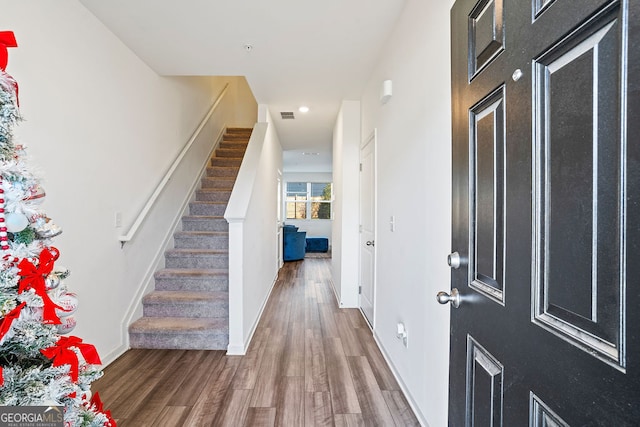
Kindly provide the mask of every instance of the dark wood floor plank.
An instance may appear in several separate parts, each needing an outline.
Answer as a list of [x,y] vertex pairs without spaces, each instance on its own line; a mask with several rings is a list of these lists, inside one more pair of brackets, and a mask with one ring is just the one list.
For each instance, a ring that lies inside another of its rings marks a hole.
[[186,374],[185,379],[169,399],[172,405],[177,406],[193,406],[204,388],[211,380],[211,375],[215,372],[217,367],[226,352],[222,351],[214,351],[212,350],[203,352],[202,360],[195,366],[195,370],[190,373]]
[[[137,378],[145,378],[147,366],[156,364],[168,353],[164,351],[142,349],[138,350],[130,350],[126,352],[104,369],[104,376],[100,379],[93,383],[92,388],[93,392],[99,392],[103,402],[113,402],[117,399],[123,397],[127,390],[131,389]],[[139,367],[133,371],[132,367]]]
[[[282,335],[286,335],[289,326],[289,322],[291,311],[292,302],[290,298],[282,298],[280,303],[276,309],[277,313],[274,317],[273,322],[270,326],[273,331],[277,331]],[[282,294],[286,297],[286,293]]]
[[333,307],[329,304],[319,304],[319,309],[321,324],[322,331],[325,338],[340,338],[340,336],[335,320]]
[[108,365],[109,371],[115,380],[103,381],[100,379],[93,383],[94,390],[99,387],[101,394],[108,393],[109,386],[116,388],[125,384],[128,380],[126,376],[127,372],[130,368],[131,364],[139,362],[139,363],[143,363],[144,359],[150,358],[153,356],[154,352],[147,349],[130,349],[121,355]]
[[279,297],[282,291],[282,280],[278,280],[274,286],[271,294],[265,306],[262,316],[260,320],[259,325],[264,328],[272,328],[276,320],[278,315],[280,302]]
[[305,299],[305,330],[316,330],[321,331],[321,324],[318,301],[315,296],[315,286],[307,284],[306,288],[314,290],[312,293],[313,297],[310,297],[309,294],[306,294]]
[[251,406],[248,410],[246,420],[244,426],[247,427],[272,427],[275,425],[276,415],[276,408],[251,408]]
[[229,389],[229,390],[221,408],[221,412],[214,422],[213,425],[217,427],[236,427],[244,425],[245,419],[249,408],[249,404],[251,397],[251,390],[239,390]]
[[384,358],[373,337],[372,332],[368,329],[361,328],[357,330],[357,335],[374,374],[381,390],[401,390],[394,376]]
[[335,427],[367,427],[361,414],[336,414],[334,420],[335,418]]
[[305,299],[308,300],[312,300],[313,304],[317,304],[318,300],[315,283],[314,281],[305,278]]
[[137,408],[134,414],[128,417],[135,423],[143,424],[155,419],[167,405],[174,404],[170,400],[177,390],[179,390],[188,377],[200,375],[198,369],[202,366],[201,362],[207,351],[184,351],[179,359],[174,362],[170,367],[170,371],[159,379],[152,391],[148,394],[144,402],[144,405]]
[[382,394],[385,400],[393,418],[397,426],[418,427],[420,425],[402,392],[394,390],[395,391],[389,391],[383,390]]
[[329,304],[336,313],[341,310],[338,305],[339,298],[337,296],[335,292],[334,284],[333,284],[332,280],[323,280],[320,285],[320,289],[324,292],[324,298],[328,305]]
[[373,373],[366,358],[362,356],[349,356],[347,359],[363,417],[367,426],[377,426],[382,427],[394,425],[394,421]]
[[[166,373],[171,371],[171,367],[182,355],[185,351],[174,351],[164,350],[158,359],[163,363],[146,363],[145,365],[139,366],[139,370],[133,370],[130,378],[130,382],[121,390],[121,394],[113,402],[113,408],[112,413],[114,417],[130,418],[143,408],[149,396]],[[163,353],[167,357],[162,357]]]
[[271,328],[266,328],[258,327],[255,333],[249,348],[245,356],[243,357],[237,372],[234,378],[232,386],[235,389],[253,389],[256,381],[263,357],[271,331]]
[[265,351],[251,399],[251,407],[274,407],[276,403],[279,383],[282,376],[281,374],[283,366],[283,355],[286,336],[280,335],[275,335],[270,338]]
[[291,310],[289,320],[291,326],[296,323],[304,323],[305,319],[305,284],[303,279],[295,279],[293,283],[293,288],[289,291],[291,299]]
[[319,330],[307,329],[305,335],[305,390],[308,392],[322,392],[329,391],[329,387],[326,360],[324,352],[324,346],[322,334]]
[[305,396],[304,389],[304,377],[282,377],[280,385],[279,395],[276,406],[276,426],[286,427],[295,426],[304,426],[304,400]]
[[334,426],[333,413],[331,403],[331,394],[328,392],[305,392],[305,427],[330,427]]
[[184,426],[205,426],[212,425],[218,413],[222,411],[222,406],[235,374],[241,361],[241,356],[226,356],[222,358],[212,374],[209,381],[201,392],[188,417],[185,422]]
[[326,284],[320,281],[314,281],[310,284],[315,287],[316,293],[316,299],[319,304],[330,304],[334,302],[334,300],[331,296],[331,293],[325,288],[327,288]]
[[305,338],[304,319],[300,322],[293,322],[290,330],[290,334],[287,336],[284,355],[284,376],[298,376],[303,377],[305,374]]
[[329,385],[332,398],[332,406],[335,414],[340,414],[361,413],[360,407],[346,358],[342,346],[341,340],[337,338],[324,338],[324,348],[328,372]]
[[[186,417],[190,408],[186,406],[166,406],[160,414],[152,424],[147,424],[150,426],[178,426],[183,425],[184,420]],[[144,423],[140,423],[139,426],[145,425]]]
[[364,351],[356,333],[356,330],[352,327],[349,319],[344,312],[334,313],[335,323],[342,341],[345,355],[350,356],[357,356],[364,355]]
[[350,319],[352,327],[355,328],[365,328],[370,329],[368,324],[362,313],[359,309],[344,309],[344,311]]
[[279,275],[245,356],[227,356],[222,352],[190,350],[130,350],[104,369],[105,376],[93,384],[92,392],[98,392],[120,427],[158,426],[162,427],[247,426],[306,426],[418,425],[417,420],[378,348],[371,331],[358,309],[340,309],[337,304],[331,280],[330,259],[314,258],[285,264]]

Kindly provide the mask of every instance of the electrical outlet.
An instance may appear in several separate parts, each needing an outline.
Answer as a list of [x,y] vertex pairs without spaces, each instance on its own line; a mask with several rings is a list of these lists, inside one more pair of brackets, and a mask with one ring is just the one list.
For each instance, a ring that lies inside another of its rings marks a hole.
[[396,335],[398,339],[402,340],[402,344],[406,347],[408,348],[408,333],[405,326],[403,322],[398,322],[396,326],[397,330],[397,331]]
[[122,225],[122,213],[120,212],[116,212],[115,215],[115,226],[116,228],[120,228]]

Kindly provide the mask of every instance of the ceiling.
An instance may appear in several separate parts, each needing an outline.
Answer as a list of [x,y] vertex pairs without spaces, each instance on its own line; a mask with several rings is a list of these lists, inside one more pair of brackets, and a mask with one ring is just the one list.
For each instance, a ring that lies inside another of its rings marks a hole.
[[[285,170],[331,170],[331,154],[332,132],[342,100],[358,100],[383,44],[389,35],[404,5],[406,0],[184,0],[79,0],[86,7],[147,64],[160,75],[240,75],[246,77],[259,104],[268,104],[284,151]],[[281,120],[280,111],[294,112],[295,120]],[[307,105],[311,110],[304,114],[297,111],[300,105]]]

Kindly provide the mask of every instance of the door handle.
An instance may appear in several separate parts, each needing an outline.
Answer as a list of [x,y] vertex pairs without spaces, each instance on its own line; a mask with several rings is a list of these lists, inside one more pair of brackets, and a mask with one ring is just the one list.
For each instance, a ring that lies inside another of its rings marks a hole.
[[438,292],[436,296],[438,303],[443,304],[451,303],[454,308],[458,308],[460,304],[461,297],[457,288],[452,288],[450,294],[444,291]]
[[375,242],[373,241],[367,241],[366,244],[368,246],[375,246]]

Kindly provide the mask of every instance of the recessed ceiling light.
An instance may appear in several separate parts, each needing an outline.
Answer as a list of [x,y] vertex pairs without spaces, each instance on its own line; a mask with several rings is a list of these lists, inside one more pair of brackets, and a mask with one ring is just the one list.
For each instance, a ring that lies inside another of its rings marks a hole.
[[301,106],[300,108],[299,106],[299,111],[302,113],[307,113],[309,111],[309,107],[305,106]]

